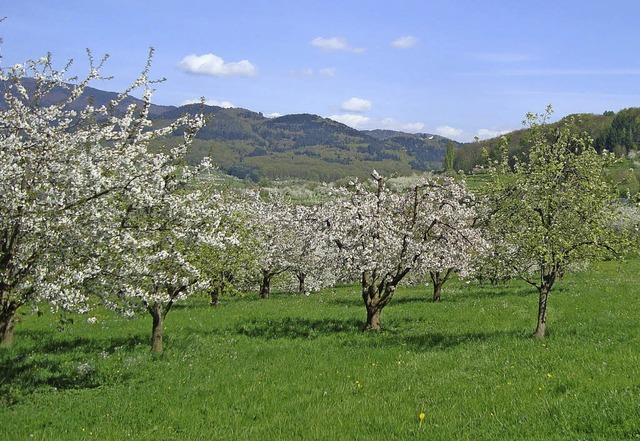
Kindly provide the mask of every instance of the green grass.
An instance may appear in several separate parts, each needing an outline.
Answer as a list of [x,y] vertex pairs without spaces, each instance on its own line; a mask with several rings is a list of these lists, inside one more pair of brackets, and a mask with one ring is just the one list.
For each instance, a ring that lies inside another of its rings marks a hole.
[[253,296],[225,298],[216,310],[208,307],[205,299],[194,299],[167,315],[164,354],[151,354],[149,346],[150,318],[127,320],[99,311],[97,324],[89,325],[82,316],[60,333],[54,316],[24,315],[17,326],[15,346],[0,350],[0,440],[154,439],[159,440],[493,440],[619,440],[640,438],[640,302],[638,285],[639,261],[600,264],[584,274],[567,275],[550,297],[547,341],[529,339],[535,320],[537,295],[528,287],[519,283],[496,287],[452,282],[444,287],[442,304],[429,303],[425,289],[401,289],[382,315],[383,333],[362,333],[364,310],[355,286],[300,297],[280,294],[265,302]]

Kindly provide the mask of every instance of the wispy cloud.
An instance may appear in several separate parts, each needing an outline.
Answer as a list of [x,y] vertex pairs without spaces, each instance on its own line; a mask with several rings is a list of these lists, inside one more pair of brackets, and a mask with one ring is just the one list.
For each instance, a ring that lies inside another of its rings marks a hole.
[[329,68],[323,68],[318,71],[318,74],[323,77],[332,78],[336,76],[336,69],[332,67],[327,67]]
[[536,68],[532,69],[514,69],[491,71],[472,73],[469,75],[492,76],[640,76],[640,68],[608,69],[553,68]]
[[372,110],[372,102],[368,100],[356,97],[353,97],[348,100],[343,102],[341,105],[341,109],[348,112],[364,112]]
[[317,37],[310,42],[315,47],[319,48],[326,51],[344,51],[356,53],[361,53],[366,50],[363,48],[359,48],[353,47],[348,43],[347,39],[339,37],[325,38],[321,37]]
[[236,76],[245,77],[252,77],[257,74],[257,70],[254,65],[247,60],[243,60],[236,62],[226,62],[218,56],[210,53],[209,54],[199,55],[192,54],[185,57],[178,63],[178,67],[188,73],[198,75],[222,77],[232,77]]
[[392,46],[399,49],[408,49],[413,47],[418,43],[418,39],[416,37],[410,36],[404,36],[399,38],[398,38],[392,42],[391,43],[391,47]]
[[482,61],[486,61],[496,63],[515,63],[527,61],[534,59],[530,55],[526,54],[515,53],[497,52],[484,52],[482,53],[477,53],[471,54],[471,57]]
[[395,120],[391,118],[386,118],[380,121],[379,127],[391,130],[396,130],[411,133],[417,133],[423,131],[426,125],[420,122],[415,122],[405,123]]
[[326,67],[328,68],[323,68],[316,70],[309,68],[304,69],[300,70],[290,71],[289,74],[290,76],[300,78],[313,78],[317,77],[326,78],[332,78],[336,76],[336,69],[331,67]]

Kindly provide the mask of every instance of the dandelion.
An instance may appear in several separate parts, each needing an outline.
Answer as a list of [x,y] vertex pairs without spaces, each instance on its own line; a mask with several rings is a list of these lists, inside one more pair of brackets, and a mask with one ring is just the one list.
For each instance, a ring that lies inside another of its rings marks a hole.
[[419,418],[420,422],[423,422],[426,416],[424,412],[422,412],[419,414]]
[[546,375],[548,379],[552,378],[554,376],[550,373],[547,373]]

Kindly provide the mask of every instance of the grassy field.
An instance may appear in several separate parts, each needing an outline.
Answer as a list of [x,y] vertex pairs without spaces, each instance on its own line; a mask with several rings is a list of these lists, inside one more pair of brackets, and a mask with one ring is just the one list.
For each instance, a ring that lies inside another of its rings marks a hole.
[[209,308],[205,299],[193,299],[168,314],[165,335],[165,352],[154,356],[149,348],[150,317],[126,320],[104,312],[96,312],[97,323],[87,324],[85,316],[75,317],[75,323],[58,332],[55,316],[24,315],[17,326],[15,346],[0,351],[0,440],[148,440],[590,440],[640,439],[640,261],[598,264],[588,272],[566,276],[549,298],[549,339],[539,342],[528,337],[534,326],[537,296],[529,287],[519,283],[496,287],[452,282],[444,289],[442,304],[429,303],[426,289],[401,289],[382,315],[383,333],[363,333],[360,329],[365,313],[356,287],[347,287],[303,297],[277,294],[265,302],[254,296],[225,298],[217,309]]

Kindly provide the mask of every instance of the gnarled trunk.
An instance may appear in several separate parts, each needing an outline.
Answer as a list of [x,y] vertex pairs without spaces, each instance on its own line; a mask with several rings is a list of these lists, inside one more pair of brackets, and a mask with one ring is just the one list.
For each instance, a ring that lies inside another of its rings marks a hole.
[[0,346],[11,346],[14,339],[14,335],[15,317],[19,304],[11,301],[3,302],[0,312]]
[[391,300],[395,291],[396,286],[395,279],[393,281],[385,280],[377,280],[374,273],[364,272],[362,276],[362,296],[367,312],[367,318],[364,329],[377,331],[381,329],[380,317],[382,310]]
[[367,313],[367,319],[365,325],[365,330],[372,330],[377,331],[381,330],[380,319],[380,315],[383,308],[376,305],[366,305]]
[[153,352],[162,352],[163,348],[163,325],[164,317],[163,310],[161,302],[155,302],[147,307],[147,308],[153,319],[151,344]]

